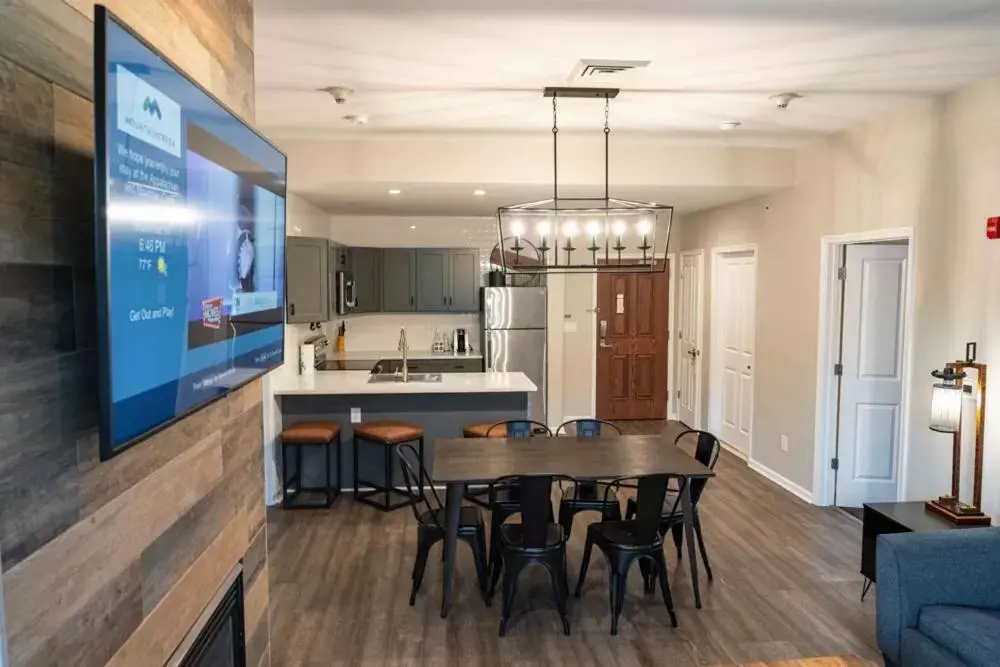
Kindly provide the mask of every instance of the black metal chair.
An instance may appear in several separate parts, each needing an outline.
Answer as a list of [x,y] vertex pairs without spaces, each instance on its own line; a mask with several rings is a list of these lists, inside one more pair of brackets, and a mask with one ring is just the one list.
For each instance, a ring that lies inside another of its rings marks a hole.
[[[606,520],[622,520],[619,497],[613,490],[609,491],[607,483],[581,482],[573,487],[562,490],[559,508],[559,523],[563,528],[568,540],[571,534],[574,517],[580,512],[593,511],[599,512]],[[599,437],[611,432],[615,435],[621,435],[621,430],[614,423],[597,419],[578,419],[565,422],[556,429],[555,435],[574,435],[578,437]]]
[[491,580],[488,599],[491,599],[502,574],[503,585],[502,606],[499,636],[505,636],[516,594],[518,577],[528,565],[538,563],[550,572],[556,605],[562,621],[564,634],[570,635],[567,606],[569,596],[566,566],[566,537],[561,526],[552,520],[552,482],[558,480],[576,484],[572,478],[558,475],[541,476],[512,476],[499,478],[490,485],[491,500],[499,490],[510,487],[518,488],[517,512],[521,515],[521,523],[505,523],[494,529],[499,536],[499,549],[491,553],[490,564]]
[[[671,532],[678,559],[682,559],[682,549],[684,536],[683,513],[677,500],[677,492],[672,490],[664,502],[660,528],[660,534],[665,536],[667,532]],[[721,454],[721,443],[713,434],[703,431],[691,429],[683,432],[676,437],[674,443],[675,447],[686,435],[695,434],[697,437],[694,458],[713,471]],[[699,550],[709,582],[713,580],[713,575],[704,541],[699,509],[699,502],[707,484],[708,478],[692,480],[690,489],[692,505],[693,525],[697,539]],[[626,519],[633,517],[636,511],[635,500],[630,498],[626,508]]]
[[[418,524],[418,539],[417,554],[412,573],[412,585],[409,602],[412,607],[423,578],[430,550],[438,542],[445,538],[445,508],[433,486],[429,486],[434,502],[430,500],[420,482],[421,478],[430,479],[420,460],[418,451],[411,445],[401,445],[399,449],[399,461],[407,491],[416,501],[411,505]],[[486,541],[485,523],[480,508],[464,506],[460,510],[458,538],[469,544],[473,553],[480,592],[486,598],[488,591]],[[422,477],[415,469],[410,457],[423,472]]]
[[588,527],[585,549],[575,596],[579,598],[585,580],[593,547],[597,546],[605,556],[610,570],[609,585],[611,616],[611,634],[616,636],[627,587],[627,574],[632,564],[638,560],[643,574],[645,592],[652,592],[654,579],[659,581],[662,594],[673,628],[678,626],[669,588],[667,567],[663,549],[663,540],[659,530],[662,509],[670,481],[677,481],[681,489],[686,482],[683,477],[663,474],[614,480],[609,489],[617,483],[629,480],[637,480],[637,511],[635,520],[593,522]]

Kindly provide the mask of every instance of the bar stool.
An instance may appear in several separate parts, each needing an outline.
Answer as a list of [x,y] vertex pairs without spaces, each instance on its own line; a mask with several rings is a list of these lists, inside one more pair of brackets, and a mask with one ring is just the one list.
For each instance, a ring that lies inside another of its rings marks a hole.
[[[395,489],[392,484],[393,458],[397,446],[418,441],[418,456],[420,468],[419,483],[422,490],[425,483],[423,472],[424,460],[424,430],[418,426],[404,422],[386,421],[379,421],[354,425],[354,450],[353,457],[355,500],[387,512],[411,505],[419,499],[418,495]],[[362,441],[382,446],[384,453],[383,483],[379,484],[359,478],[359,443]],[[392,494],[401,496],[406,499],[395,503],[389,502]],[[383,502],[379,502],[372,497],[381,494],[385,497]],[[361,491],[362,485],[372,487],[369,491]]]
[[[489,422],[487,423],[475,424],[463,428],[463,437],[468,438],[486,438],[492,427],[498,424],[498,422]],[[495,434],[498,438],[506,434],[503,432],[498,428]]]
[[[280,434],[282,463],[282,487],[283,493],[282,508],[287,509],[304,509],[329,508],[339,496],[342,485],[341,446],[340,424],[333,421],[299,421],[284,429]],[[322,447],[324,451],[325,473],[325,487],[304,487],[302,477],[302,452],[304,447]],[[331,478],[331,451],[336,458],[337,482],[335,487]],[[323,493],[323,500],[302,500],[299,496],[303,493]],[[294,475],[289,475],[289,455],[294,455],[296,466]]]

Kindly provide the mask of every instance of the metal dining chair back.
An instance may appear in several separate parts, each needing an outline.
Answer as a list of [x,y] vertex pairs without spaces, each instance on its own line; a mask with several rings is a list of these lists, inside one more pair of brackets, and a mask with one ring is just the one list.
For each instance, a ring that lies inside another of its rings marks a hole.
[[[693,434],[697,436],[694,458],[707,467],[714,470],[721,453],[721,444],[718,438],[709,432],[692,429],[684,431],[675,438],[674,444],[678,445],[684,437]],[[691,498],[693,504],[697,504],[708,482],[708,477],[691,480]]]
[[[602,435],[609,435],[608,431],[613,435],[622,435],[621,429],[614,423],[604,420],[593,418],[581,418],[567,421],[560,425],[555,432],[555,436],[564,435],[575,435],[579,437],[599,437]],[[570,428],[573,428],[574,433],[569,433]]]
[[551,437],[552,433],[548,426],[540,422],[532,420],[506,420],[494,424],[487,429],[486,437],[529,438],[537,435]]

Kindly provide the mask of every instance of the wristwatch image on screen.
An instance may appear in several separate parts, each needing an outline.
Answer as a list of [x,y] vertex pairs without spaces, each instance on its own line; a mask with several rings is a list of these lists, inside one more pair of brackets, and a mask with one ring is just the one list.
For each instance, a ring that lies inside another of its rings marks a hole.
[[252,237],[249,230],[239,230],[237,237],[236,268],[238,278],[240,282],[241,290],[245,292],[250,292],[254,291],[254,272],[255,250]]

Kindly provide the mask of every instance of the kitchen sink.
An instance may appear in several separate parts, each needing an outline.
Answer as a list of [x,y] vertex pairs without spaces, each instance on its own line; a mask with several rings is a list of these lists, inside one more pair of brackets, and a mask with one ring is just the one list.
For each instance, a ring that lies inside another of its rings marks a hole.
[[[407,383],[440,383],[443,376],[439,373],[409,373]],[[403,375],[391,373],[372,373],[369,378],[368,383],[403,383]]]

